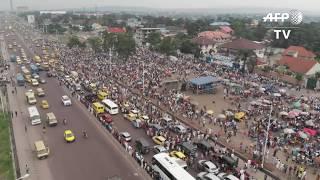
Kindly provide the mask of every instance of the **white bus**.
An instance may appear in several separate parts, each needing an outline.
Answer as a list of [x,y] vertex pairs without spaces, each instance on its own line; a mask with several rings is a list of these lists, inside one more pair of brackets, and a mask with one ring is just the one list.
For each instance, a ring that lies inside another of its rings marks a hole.
[[32,106],[28,108],[29,116],[30,117],[31,125],[34,125],[41,124],[41,120],[40,115],[38,111],[36,106]]
[[175,161],[176,160],[172,158],[166,153],[159,153],[155,155],[154,155],[152,159],[152,167],[154,171],[158,172],[160,177],[164,180],[195,180],[195,178],[191,175]]
[[117,104],[116,104],[112,101],[108,99],[104,99],[103,101],[102,99],[102,103],[105,107],[105,110],[110,114],[115,115],[113,114],[117,114],[119,113],[119,109]]

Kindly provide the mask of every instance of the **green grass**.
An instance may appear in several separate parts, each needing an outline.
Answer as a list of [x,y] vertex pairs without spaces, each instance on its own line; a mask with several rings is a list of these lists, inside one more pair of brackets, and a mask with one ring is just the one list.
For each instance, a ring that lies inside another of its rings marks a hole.
[[14,178],[14,173],[11,155],[10,141],[9,126],[9,121],[7,120],[9,117],[9,115],[7,114],[0,113],[0,179],[3,180],[13,180]]

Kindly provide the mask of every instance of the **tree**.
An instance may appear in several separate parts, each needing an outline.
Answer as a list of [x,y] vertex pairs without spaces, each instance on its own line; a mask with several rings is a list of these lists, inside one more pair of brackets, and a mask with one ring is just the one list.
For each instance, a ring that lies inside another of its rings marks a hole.
[[68,41],[67,45],[69,48],[76,47],[83,47],[84,46],[83,43],[82,44],[77,36],[71,36]]
[[149,34],[147,40],[148,43],[150,43],[152,49],[154,49],[160,44],[161,40],[161,36],[159,32],[153,32]]
[[104,33],[103,31],[103,41],[102,46],[104,51],[108,51],[112,48],[115,48],[112,46],[114,46],[116,39],[116,35],[117,34],[109,33],[105,31]]
[[165,54],[168,55],[176,55],[176,44],[175,40],[169,37],[165,37],[161,42],[159,46],[159,50],[160,52]]
[[182,42],[179,48],[182,53],[191,54],[196,54],[196,53],[198,46],[194,43],[190,41],[192,40],[187,39],[183,41]]
[[80,30],[79,26],[72,26],[71,24],[71,31],[77,32],[81,31]]
[[238,54],[239,58],[239,59],[243,61],[243,65],[241,69],[242,73],[245,73],[245,70],[247,69],[245,69],[247,65],[247,61],[249,56],[249,51],[247,50],[239,50]]
[[295,76],[295,78],[299,84],[302,80],[303,78],[303,75],[300,73],[297,73]]
[[54,33],[60,34],[64,33],[67,29],[58,24],[51,24],[47,26],[47,32],[50,34],[56,34]]
[[102,40],[98,37],[89,37],[87,41],[88,43],[94,51],[95,52],[100,52],[102,48]]
[[257,57],[255,55],[251,55],[248,59],[247,64],[246,63],[248,70],[249,73],[253,73],[256,65],[257,65]]
[[117,38],[115,45],[115,49],[119,55],[121,57],[126,60],[127,60],[130,55],[134,52],[135,52],[135,41],[132,35],[133,34],[127,33],[122,33],[124,34],[119,34],[115,37]]
[[319,71],[315,73],[315,78],[318,79],[320,78],[320,71]]
[[89,24],[85,24],[83,30],[84,31],[89,32],[87,31],[92,31],[93,29],[91,25]]

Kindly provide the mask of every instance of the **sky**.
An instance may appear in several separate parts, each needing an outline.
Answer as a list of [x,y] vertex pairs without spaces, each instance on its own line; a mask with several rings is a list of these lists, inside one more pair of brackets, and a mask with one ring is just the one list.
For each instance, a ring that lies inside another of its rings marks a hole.
[[[25,5],[29,7],[29,9],[45,9],[50,10],[50,9],[73,8],[82,8],[86,7],[88,8],[98,6],[136,6],[140,7],[163,8],[253,8],[257,7],[262,8],[283,8],[296,9],[316,12],[320,12],[320,0],[13,0],[14,7],[18,6]],[[0,0],[0,10],[8,10],[10,6],[9,0]]]

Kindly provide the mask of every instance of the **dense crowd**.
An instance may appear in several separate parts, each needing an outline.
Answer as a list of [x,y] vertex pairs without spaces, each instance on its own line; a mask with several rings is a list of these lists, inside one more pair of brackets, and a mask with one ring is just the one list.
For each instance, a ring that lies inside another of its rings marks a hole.
[[[307,94],[300,96],[288,93],[291,86],[276,79],[267,78],[256,74],[252,75],[244,75],[237,69],[213,63],[203,63],[188,57],[180,56],[175,60],[144,48],[137,49],[136,53],[125,60],[120,60],[103,53],[97,54],[92,51],[74,48],[68,49],[56,44],[51,45],[57,49],[59,56],[59,66],[63,65],[65,74],[60,76],[61,80],[72,71],[76,71],[79,77],[78,81],[83,83],[83,86],[88,87],[93,84],[99,89],[108,89],[114,100],[119,104],[129,103],[135,109],[139,109],[142,114],[147,114],[151,120],[147,123],[162,125],[161,119],[164,115],[162,110],[166,110],[184,119],[197,122],[206,129],[205,133],[191,129],[186,135],[182,136],[173,133],[167,128],[163,131],[146,128],[146,133],[151,136],[156,135],[163,135],[167,140],[166,146],[170,149],[174,149],[179,142],[196,140],[195,138],[219,140],[220,136],[225,136],[228,142],[237,135],[240,128],[239,122],[244,121],[249,139],[251,139],[251,144],[240,142],[240,150],[252,154],[254,158],[245,164],[248,168],[254,162],[261,162],[266,140],[266,160],[270,152],[273,152],[272,162],[276,168],[290,175],[296,174],[301,180],[307,177],[306,168],[319,165],[320,148],[319,144],[320,108],[320,101],[318,97]],[[224,90],[224,99],[230,99],[233,106],[214,116],[209,113],[207,107],[194,103],[179,90],[166,87],[165,83],[168,79],[186,83],[191,77],[210,75],[218,77]],[[197,159],[213,157],[211,151],[196,156]],[[223,133],[213,131],[208,125],[221,127]],[[238,119],[233,117],[240,111],[246,115]],[[288,164],[288,159],[295,161],[294,165]],[[192,157],[187,163],[193,164]],[[68,84],[69,88],[73,89],[72,84]],[[284,155],[278,156],[280,150]],[[266,129],[270,130],[267,137]],[[295,89],[300,91],[301,87]],[[270,127],[268,124],[270,118]],[[139,96],[140,92],[143,96]]]

